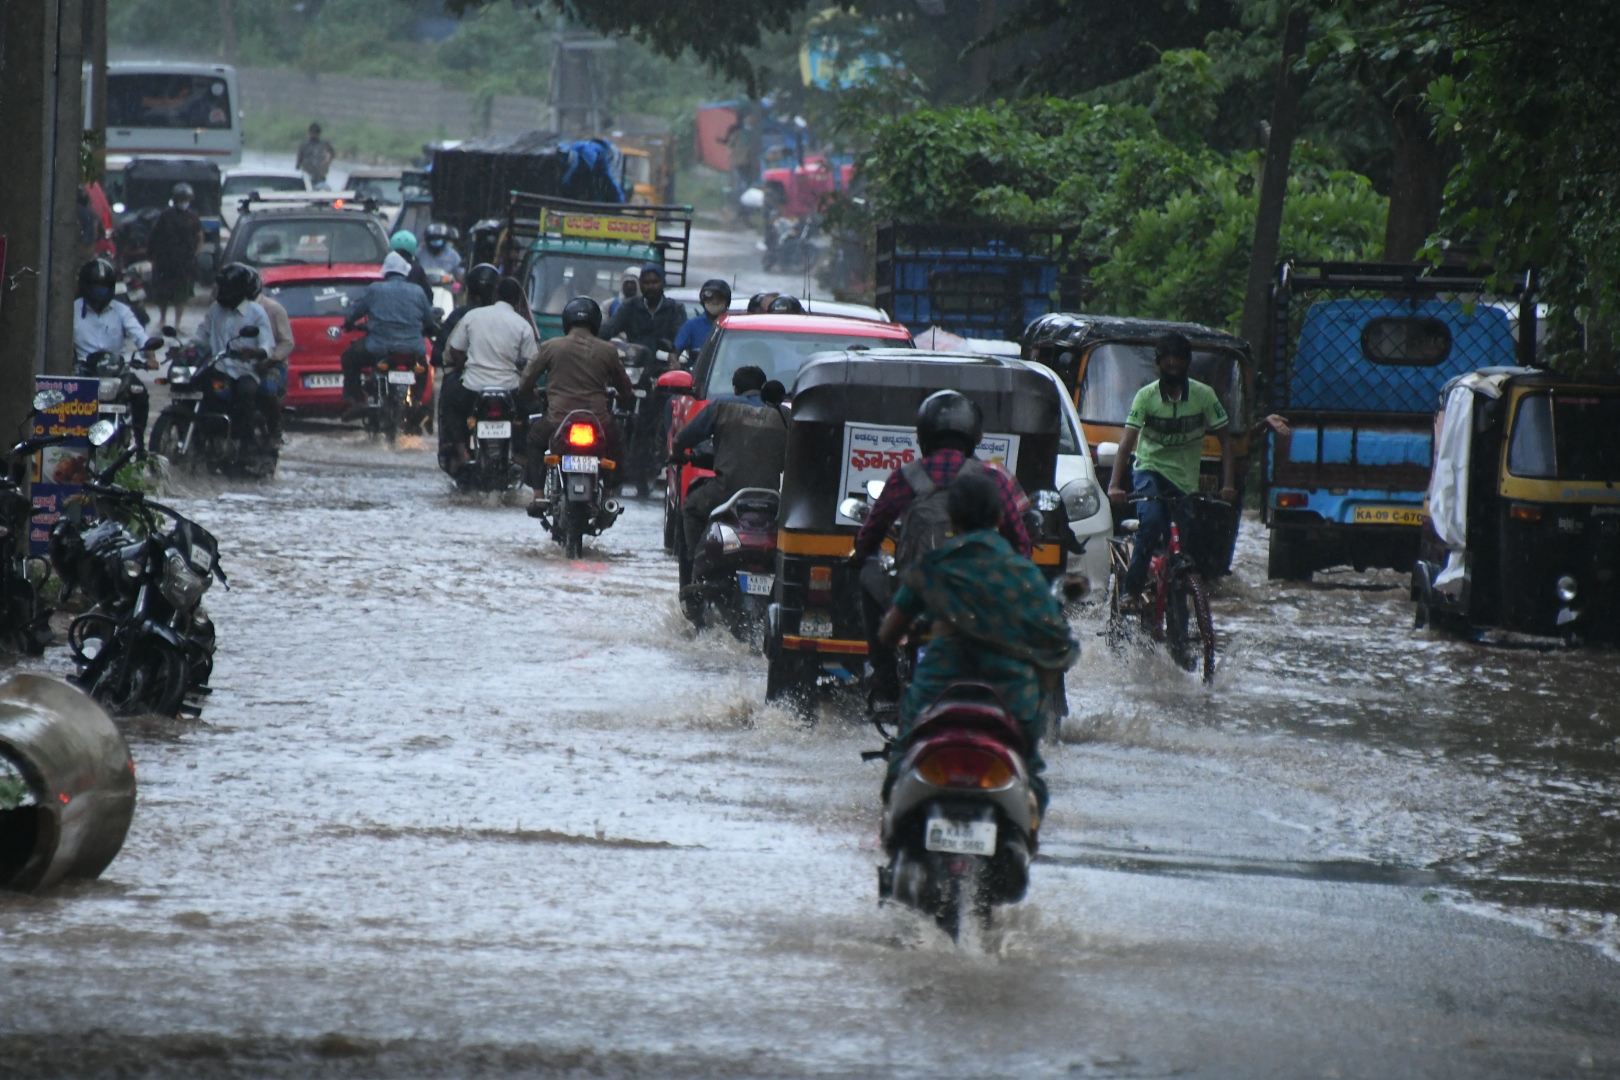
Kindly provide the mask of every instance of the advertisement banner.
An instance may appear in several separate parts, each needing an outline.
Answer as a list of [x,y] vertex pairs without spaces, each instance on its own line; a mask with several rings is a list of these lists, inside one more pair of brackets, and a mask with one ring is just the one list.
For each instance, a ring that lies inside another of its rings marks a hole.
[[53,526],[64,513],[75,513],[85,504],[81,485],[91,477],[89,466],[90,444],[88,438],[89,427],[99,418],[99,378],[36,376],[35,393],[57,391],[63,395],[63,401],[47,410],[35,412],[32,421],[32,437],[67,435],[67,442],[45,448],[35,455],[32,479],[33,515],[29,532],[29,550],[32,555],[45,555]]
[[[915,427],[845,423],[842,474],[837,503],[852,495],[864,495],[868,480],[886,481],[892,472],[922,457],[916,441]],[[985,434],[974,454],[983,461],[995,463],[1010,473],[1016,473],[1020,437],[1016,435]],[[836,524],[849,526],[860,524],[835,511]]]

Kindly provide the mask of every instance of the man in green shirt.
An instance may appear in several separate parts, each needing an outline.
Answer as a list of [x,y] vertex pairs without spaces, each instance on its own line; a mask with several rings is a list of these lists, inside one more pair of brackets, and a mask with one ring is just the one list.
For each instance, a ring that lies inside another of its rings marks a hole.
[[[1191,343],[1180,333],[1168,333],[1155,342],[1155,357],[1160,377],[1137,392],[1124,425],[1126,429],[1118,448],[1109,487],[1109,498],[1122,506],[1132,491],[1164,496],[1197,492],[1204,437],[1213,432],[1220,440],[1222,464],[1220,499],[1229,502],[1235,500],[1234,455],[1228,416],[1212,387],[1188,377],[1192,356]],[[1136,504],[1140,526],[1125,584],[1128,605],[1135,604],[1145,584],[1150,559],[1164,544],[1168,535],[1169,511],[1163,502],[1147,501]],[[1134,465],[1130,492],[1123,485],[1127,463]]]

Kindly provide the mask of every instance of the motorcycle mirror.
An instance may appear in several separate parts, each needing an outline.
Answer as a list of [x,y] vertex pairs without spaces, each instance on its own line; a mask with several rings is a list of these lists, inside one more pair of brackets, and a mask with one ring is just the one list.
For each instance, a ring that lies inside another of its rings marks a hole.
[[1112,467],[1117,457],[1118,451],[1118,442],[1101,442],[1096,445],[1096,461],[1099,466]]
[[841,516],[859,522],[864,522],[870,514],[870,504],[862,500],[852,497],[843,500],[839,506],[839,512]]
[[99,447],[105,445],[113,439],[117,429],[116,424],[110,420],[100,420],[89,427],[88,438],[92,445]]
[[160,328],[162,336],[166,338],[178,338],[178,332],[174,327],[166,325]]
[[163,339],[160,337],[149,337],[142,347],[142,351],[149,351],[163,346]]
[[66,396],[61,390],[43,390],[35,394],[33,401],[33,407],[36,412],[44,412],[63,404],[66,400]]
[[694,391],[693,376],[691,372],[683,370],[673,370],[660,375],[656,383],[658,387],[676,395],[692,395]]
[[880,498],[885,487],[885,481],[872,480],[867,482],[866,489],[869,499],[873,502]]

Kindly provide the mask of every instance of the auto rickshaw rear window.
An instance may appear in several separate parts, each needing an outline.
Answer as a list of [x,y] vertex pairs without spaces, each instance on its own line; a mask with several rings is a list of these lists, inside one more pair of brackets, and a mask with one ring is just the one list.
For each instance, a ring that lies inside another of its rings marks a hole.
[[[1142,387],[1158,378],[1153,345],[1105,341],[1091,351],[1080,390],[1079,410],[1082,419],[1091,423],[1123,424],[1135,395]],[[1195,349],[1189,376],[1213,387],[1229,415],[1241,415],[1241,382],[1236,361],[1230,353]]]
[[1606,482],[1620,481],[1620,394],[1527,394],[1519,401],[1509,445],[1508,472],[1521,478]]
[[1363,327],[1361,337],[1363,355],[1372,363],[1397,366],[1422,367],[1437,366],[1449,356],[1452,346],[1452,335],[1445,323],[1435,318],[1412,316],[1394,316],[1370,319]]

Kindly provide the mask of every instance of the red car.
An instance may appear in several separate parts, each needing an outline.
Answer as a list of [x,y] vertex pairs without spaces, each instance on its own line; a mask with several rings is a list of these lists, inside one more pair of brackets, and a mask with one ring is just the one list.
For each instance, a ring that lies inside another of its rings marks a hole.
[[[714,329],[691,371],[675,370],[660,377],[657,385],[674,394],[669,434],[671,450],[678,430],[704,407],[712,394],[730,394],[732,372],[748,364],[762,368],[768,380],[778,380],[791,392],[800,366],[814,353],[863,346],[889,348],[912,346],[911,334],[903,325],[840,317],[784,314],[756,315],[724,315]],[[680,533],[680,509],[686,490],[696,478],[714,474],[691,466],[669,466],[665,513],[665,545],[673,551]]]
[[[285,404],[303,414],[337,414],[343,412],[341,355],[354,335],[341,335],[335,340],[328,336],[328,328],[341,327],[349,304],[370,284],[382,279],[381,265],[360,264],[268,266],[260,269],[265,293],[286,307],[296,344],[288,360],[288,390]],[[429,367],[422,403],[431,407],[433,376]]]

